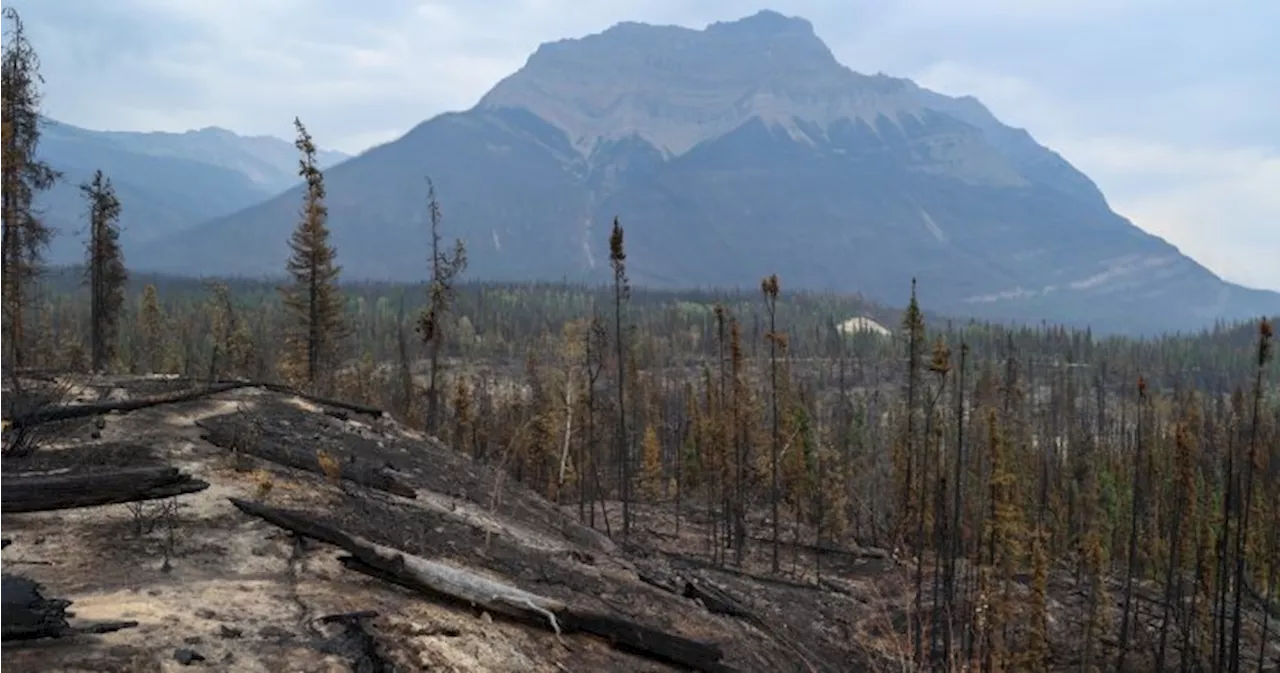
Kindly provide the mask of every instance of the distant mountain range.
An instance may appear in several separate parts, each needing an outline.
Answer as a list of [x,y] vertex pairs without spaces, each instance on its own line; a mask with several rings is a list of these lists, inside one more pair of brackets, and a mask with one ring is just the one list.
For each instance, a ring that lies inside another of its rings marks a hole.
[[[433,177],[443,202],[446,235],[468,241],[471,280],[607,280],[608,223],[617,215],[625,228],[629,272],[634,282],[652,286],[755,286],[763,275],[778,272],[784,289],[859,291],[875,300],[901,305],[915,276],[925,305],[943,313],[1002,319],[1090,324],[1103,331],[1146,331],[1200,327],[1214,320],[1280,312],[1280,294],[1234,286],[1111,210],[1095,183],[1026,132],[1002,124],[976,99],[941,96],[898,77],[861,75],[840,64],[807,21],[766,10],[746,18],[695,29],[624,22],[596,35],[547,43],[468,111],[438,115],[393,141],[326,170],[330,224],[347,279],[421,280],[427,273],[426,175]],[[132,266],[177,274],[281,274],[302,193],[295,186],[265,201],[254,189],[278,182],[252,180],[242,161],[203,154],[185,175],[171,169],[169,194],[220,194],[200,207],[223,212],[190,228],[192,206],[180,216],[121,196],[147,236],[127,251]],[[136,178],[122,165],[115,175],[120,185]]]
[[[123,237],[127,255],[138,249],[138,245],[257,204],[284,191],[299,181],[297,174],[298,155],[291,142],[268,136],[246,137],[215,127],[182,133],[93,131],[46,119],[38,149],[39,156],[64,174],[63,180],[36,202],[47,221],[58,230],[48,257],[54,263],[77,262],[83,258],[83,233],[86,222],[86,204],[78,188],[99,168],[111,178],[122,204]],[[319,156],[323,165],[331,165],[348,157],[340,152],[326,151]]]

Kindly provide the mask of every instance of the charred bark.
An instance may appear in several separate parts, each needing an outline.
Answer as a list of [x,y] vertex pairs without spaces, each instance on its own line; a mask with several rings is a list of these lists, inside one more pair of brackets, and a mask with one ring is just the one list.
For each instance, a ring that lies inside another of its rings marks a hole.
[[53,475],[12,473],[3,476],[0,500],[6,513],[38,512],[151,500],[198,492],[208,488],[209,484],[169,466],[127,468],[111,471]]
[[[317,452],[293,447],[265,439],[259,439],[241,444],[233,434],[225,429],[206,424],[196,423],[203,429],[202,438],[211,443],[222,448],[241,452],[273,463],[322,475],[326,474]],[[385,468],[354,456],[340,464],[340,478],[362,486],[411,499],[416,498],[416,490],[399,480]]]
[[475,607],[560,634],[580,632],[602,637],[615,648],[649,658],[697,670],[719,672],[732,670],[719,662],[723,655],[719,647],[659,630],[618,617],[573,608],[559,600],[538,595],[455,566],[415,556],[356,536],[302,514],[233,498],[231,502],[243,512],[300,535],[340,547],[352,555],[341,559],[344,566],[376,578],[405,587],[415,592],[452,603]]
[[138,626],[138,621],[93,622],[73,627],[68,621],[67,607],[73,602],[65,599],[52,599],[43,597],[40,584],[24,577],[6,574],[0,580],[2,584],[2,599],[0,609],[0,640],[6,641],[29,640],[45,638],[59,638],[82,634],[105,633]]

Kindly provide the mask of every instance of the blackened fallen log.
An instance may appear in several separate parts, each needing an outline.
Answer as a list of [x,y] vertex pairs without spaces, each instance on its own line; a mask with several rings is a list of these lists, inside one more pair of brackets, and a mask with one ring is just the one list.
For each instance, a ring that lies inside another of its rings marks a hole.
[[66,608],[70,605],[70,601],[59,599],[47,599],[41,593],[40,584],[23,577],[4,574],[0,579],[2,592],[0,613],[4,641],[49,637],[55,637],[70,627],[66,617]]
[[661,576],[653,572],[637,571],[637,578],[644,583],[663,591],[669,593],[679,596],[683,596],[681,587],[676,584],[679,580],[678,578],[670,579]]
[[[818,657],[793,638],[789,638],[779,633],[767,622],[725,591],[705,581],[689,580],[685,585],[683,595],[700,601],[709,612],[738,618],[758,628],[795,655],[806,670],[812,671],[833,669],[832,662],[823,662],[821,668],[812,662]],[[808,588],[813,588],[809,585],[798,585]]]
[[443,598],[452,603],[479,607],[490,612],[560,633],[582,632],[602,637],[618,649],[656,660],[700,671],[727,672],[732,670],[719,662],[724,655],[719,647],[666,632],[613,616],[575,609],[557,599],[541,596],[458,567],[418,557],[356,536],[302,514],[232,498],[231,502],[242,511],[297,534],[337,546],[353,554],[340,560],[346,567],[434,598]]
[[[259,438],[249,442],[238,442],[230,431],[208,425],[197,423],[203,430],[202,438],[219,447],[234,450],[274,463],[327,476],[317,451],[296,448],[271,440]],[[343,461],[338,465],[340,478],[359,485],[412,499],[416,498],[416,491],[399,480],[386,468],[363,459],[353,457],[353,460]]]
[[715,564],[706,560],[674,552],[657,550],[655,552],[669,559],[673,566],[682,566],[686,568],[693,568],[735,576],[743,579],[786,588],[813,591],[817,591],[821,588],[811,583],[802,583],[780,578],[762,575]]
[[299,535],[337,546],[351,553],[357,560],[387,576],[395,577],[399,583],[419,591],[451,597],[495,613],[533,620],[540,619],[558,633],[559,627],[554,612],[563,608],[565,604],[554,599],[542,597],[451,565],[425,559],[356,536],[302,514],[230,497],[232,504],[242,511]]
[[[783,540],[779,540],[780,545],[805,551],[805,552],[825,555],[842,556],[858,559],[885,559],[889,557],[889,552],[885,549],[874,547],[863,547],[851,549],[827,546],[822,546],[799,542]],[[773,538],[754,536],[750,540],[762,543],[773,544]]]
[[258,387],[277,393],[297,396],[319,405],[325,406],[376,417],[380,417],[385,413],[381,408],[314,395],[282,384],[258,381],[245,381],[217,380],[213,384],[238,384],[253,387]]
[[40,585],[26,577],[4,574],[0,579],[0,640],[7,641],[47,638],[58,638],[87,633],[105,633],[138,626],[136,621],[95,622],[72,626],[67,620],[67,607],[73,602],[63,599],[49,599],[42,596]]
[[17,429],[39,425],[45,423],[69,420],[114,412],[125,413],[162,405],[187,402],[238,388],[251,386],[253,384],[238,382],[229,382],[210,385],[206,387],[163,396],[86,404],[63,405],[41,408],[28,413],[16,415],[10,421],[11,428]]
[[687,581],[684,587],[683,596],[701,601],[707,610],[715,614],[721,614],[741,618],[756,625],[763,626],[763,622],[757,616],[735,599],[720,589],[707,583],[701,582]]
[[43,407],[30,412],[17,414],[9,420],[9,430],[18,430],[51,422],[62,421],[110,413],[125,413],[167,404],[182,403],[240,388],[256,387],[284,394],[294,395],[323,406],[327,406],[376,417],[380,417],[385,413],[379,408],[312,395],[280,384],[256,381],[238,381],[220,380],[206,383],[200,387],[174,394],[143,398],[116,401]]
[[0,490],[0,503],[6,513],[46,511],[124,503],[158,499],[207,490],[209,484],[170,466],[126,468],[104,472],[75,473],[50,475],[13,473],[4,474]]
[[659,661],[709,673],[731,673],[733,669],[721,662],[723,651],[717,645],[691,639],[650,627],[623,618],[587,611],[568,608],[560,615],[563,631],[588,633],[603,638],[615,648]]
[[[711,673],[732,673],[733,669],[722,663],[723,652],[717,645],[691,639],[613,616],[579,609],[565,605],[552,611],[555,618],[554,629],[563,634],[584,633],[600,637],[617,649],[651,659],[693,670]],[[352,556],[343,556],[338,559],[348,569],[428,595],[441,597],[454,604],[474,607],[475,603],[430,590],[414,578],[373,567]],[[528,613],[514,614],[504,610],[496,611],[520,622],[546,628],[550,622],[541,614]]]
[[[617,649],[658,661],[708,673],[732,673],[733,669],[722,663],[723,651],[715,644],[695,640],[639,624],[625,619],[564,605],[553,611],[557,633],[583,633],[600,637]],[[352,556],[342,556],[338,559],[346,568],[421,593],[442,598],[450,603],[465,607],[474,607],[475,603],[433,591],[411,577],[389,573],[385,570],[373,567]],[[515,620],[544,628],[550,623],[544,615],[531,613],[515,614],[504,611],[498,611]]]

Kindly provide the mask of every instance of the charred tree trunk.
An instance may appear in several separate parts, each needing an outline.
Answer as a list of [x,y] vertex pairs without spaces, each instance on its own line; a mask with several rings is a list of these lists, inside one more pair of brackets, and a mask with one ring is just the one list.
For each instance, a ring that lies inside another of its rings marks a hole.
[[0,640],[9,641],[57,638],[86,633],[105,633],[138,626],[137,621],[121,621],[99,622],[73,626],[67,621],[70,615],[66,610],[73,602],[65,599],[51,599],[43,597],[40,584],[23,577],[6,574],[0,580],[2,584],[2,617],[0,621]]
[[729,668],[719,662],[724,655],[718,646],[693,640],[613,616],[575,609],[556,599],[538,595],[455,566],[415,556],[356,536],[298,513],[232,498],[231,503],[245,513],[302,536],[340,547],[352,555],[341,560],[346,567],[433,597],[441,597],[452,602],[479,607],[487,611],[550,630],[558,634],[580,632],[603,637],[614,647],[652,659],[700,671],[727,672]]
[[[263,439],[240,446],[230,432],[222,428],[196,422],[204,431],[202,438],[217,446],[230,450],[239,451],[278,464],[319,474],[326,475],[317,452],[297,448]],[[340,465],[340,478],[362,486],[412,499],[416,497],[416,490],[399,480],[387,470],[366,460],[353,457]]]
[[11,473],[3,475],[3,486],[0,490],[0,500],[6,513],[47,511],[116,504],[166,498],[205,490],[210,485],[170,466],[153,466],[121,469],[109,472],[52,475]]

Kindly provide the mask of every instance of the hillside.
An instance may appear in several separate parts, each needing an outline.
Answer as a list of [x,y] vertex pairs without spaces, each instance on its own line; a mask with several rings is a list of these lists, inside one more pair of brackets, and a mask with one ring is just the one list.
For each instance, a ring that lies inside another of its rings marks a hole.
[[[39,449],[26,457],[5,456],[6,629],[16,628],[7,584],[16,573],[40,583],[44,596],[72,600],[72,629],[88,622],[134,623],[109,634],[4,645],[4,670],[161,671],[183,650],[200,655],[207,670],[498,671],[714,671],[839,670],[880,658],[880,640],[869,634],[855,642],[838,635],[873,628],[898,608],[878,598],[901,573],[877,550],[848,549],[824,561],[829,592],[816,585],[718,570],[678,552],[679,545],[644,532],[624,546],[574,520],[566,511],[437,441],[399,425],[379,412],[253,386],[214,390],[196,398],[174,399],[191,384],[163,377],[62,378],[74,406],[99,400],[174,400],[142,409],[45,426]],[[437,595],[402,588],[341,558],[333,546],[295,538],[247,513],[265,504],[442,564],[469,581],[480,576],[509,590],[561,604],[555,634],[544,617],[521,621],[522,607],[462,606]],[[172,465],[197,479],[196,492],[153,503],[17,512],[14,489],[35,472],[103,476],[117,470]],[[315,462],[322,451],[342,464],[341,484],[325,477]],[[393,494],[361,480],[360,468],[400,485]],[[725,614],[738,599],[751,606],[749,614]],[[280,457],[292,451],[311,463],[284,464]],[[846,620],[864,600],[878,608]],[[649,528],[666,526],[654,507]],[[596,636],[612,628],[620,643]],[[805,629],[816,621],[828,625],[822,632]],[[690,548],[700,544],[689,525]]]
[[[915,276],[926,305],[953,315],[1088,324],[1103,331],[1151,331],[1205,326],[1216,319],[1280,312],[1280,295],[1233,285],[1112,211],[1097,186],[1060,156],[1025,132],[1002,124],[975,98],[947,98],[899,77],[859,75],[838,62],[807,21],[766,12],[699,30],[625,22],[596,35],[543,44],[519,71],[501,81],[469,111],[440,115],[328,172],[330,223],[348,278],[419,279],[426,273],[425,175],[431,174],[444,199],[447,233],[468,240],[471,277],[482,280],[605,280],[608,224],[616,214],[626,227],[629,271],[634,282],[655,286],[754,285],[765,273],[778,272],[786,288],[859,291],[876,300],[900,303]],[[277,274],[283,265],[300,195],[296,190],[139,248],[133,259],[141,268],[187,273]]]
[[[273,137],[242,137],[224,129],[209,128],[181,133],[92,131],[47,119],[38,148],[41,158],[63,173],[63,180],[36,201],[48,222],[58,230],[48,256],[54,264],[79,261],[83,256],[82,232],[85,225],[85,202],[78,188],[99,168],[112,180],[122,204],[123,235],[127,253],[140,244],[261,202],[295,184],[297,155],[291,143]],[[338,152],[321,152],[323,164],[331,165],[347,157]]]
[[[204,670],[499,671],[816,671],[906,670],[910,654],[905,616],[912,600],[911,563],[876,547],[786,542],[785,572],[769,574],[765,544],[731,565],[702,558],[716,514],[687,501],[681,529],[679,501],[632,506],[636,520],[630,540],[611,539],[501,473],[372,409],[251,383],[199,387],[171,377],[91,377],[64,375],[6,389],[6,421],[31,433],[31,452],[6,442],[4,459],[5,671],[162,671],[196,663]],[[167,467],[179,469],[184,484],[178,495],[127,504],[71,504],[70,493],[30,488],[40,480],[94,480]],[[1078,668],[1085,591],[1067,563],[1045,580],[1048,648],[1056,671]],[[1143,648],[1150,648],[1160,619],[1151,613],[1136,618]],[[1120,614],[1121,579],[1107,580],[1109,624]],[[1001,590],[1006,600],[1030,601],[1033,589],[1019,580]],[[64,421],[38,423],[23,414],[57,409]],[[19,588],[67,602],[24,604]],[[13,402],[15,394],[57,400],[52,407]],[[33,604],[57,614],[41,623],[30,619]],[[1139,594],[1154,602],[1158,585],[1143,581]],[[1254,622],[1262,615],[1253,599],[1244,613]],[[616,526],[617,502],[600,503]],[[1130,660],[1145,671],[1151,662],[1141,653]],[[766,535],[762,521],[750,533]]]

